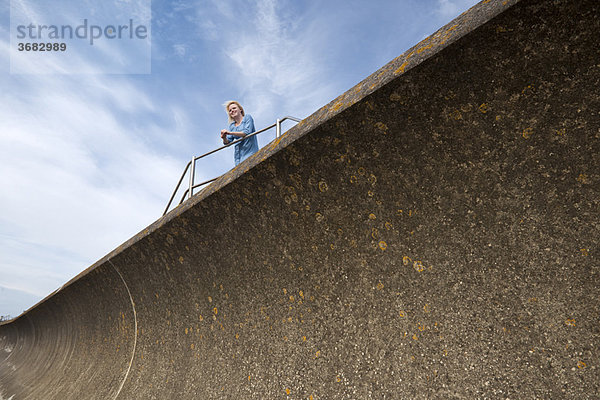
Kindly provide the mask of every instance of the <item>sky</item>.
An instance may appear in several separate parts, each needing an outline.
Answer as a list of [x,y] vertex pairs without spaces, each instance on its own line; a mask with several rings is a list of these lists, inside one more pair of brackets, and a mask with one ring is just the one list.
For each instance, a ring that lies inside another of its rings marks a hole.
[[[223,102],[238,99],[259,130],[287,114],[304,119],[478,2],[467,0],[151,0],[0,0],[0,229],[0,316],[18,316],[160,217],[188,160],[220,146],[219,131],[228,125]],[[69,45],[67,52],[17,52],[18,42],[37,42],[30,37],[18,38],[18,23],[39,25],[96,23],[102,28],[131,19],[148,28],[146,37],[137,41],[102,37],[90,44],[85,40],[52,39]],[[197,163],[196,182],[219,176],[234,166],[231,147]],[[261,148],[275,138],[273,130],[258,136]],[[289,129],[294,123],[285,122],[283,129]]]

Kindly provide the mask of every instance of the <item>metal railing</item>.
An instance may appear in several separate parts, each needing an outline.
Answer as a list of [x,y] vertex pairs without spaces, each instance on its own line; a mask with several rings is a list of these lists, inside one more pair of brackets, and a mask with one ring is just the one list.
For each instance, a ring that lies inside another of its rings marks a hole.
[[298,123],[302,120],[291,116],[287,116],[281,119],[277,119],[275,123],[235,141],[229,143],[199,156],[193,157],[187,164],[168,203],[163,213],[163,217],[167,213],[189,169],[190,170],[189,179],[189,187],[184,192],[179,204],[183,203],[186,197],[191,198],[193,194],[193,190],[216,180],[218,177],[196,184],[194,182],[196,161],[200,159],[236,144],[253,136],[274,128],[276,128],[276,138],[281,137],[281,123],[287,120],[291,120]]

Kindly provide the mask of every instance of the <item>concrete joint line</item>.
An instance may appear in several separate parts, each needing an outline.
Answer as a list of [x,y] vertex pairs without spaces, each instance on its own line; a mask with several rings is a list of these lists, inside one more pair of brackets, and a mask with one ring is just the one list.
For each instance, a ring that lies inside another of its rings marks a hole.
[[131,303],[133,312],[134,320],[134,340],[132,354],[126,373],[120,385],[118,390],[113,399],[113,400],[117,399],[128,377],[128,375],[132,366],[135,354],[136,349],[137,337],[137,317],[135,308],[135,304],[128,286],[125,280],[120,272],[112,262],[110,259],[108,261],[120,277],[128,293]]
[[[35,325],[27,313],[24,316],[29,323],[31,327],[31,329],[33,333],[33,338],[35,341],[36,337],[35,336],[36,332]],[[21,335],[19,331],[17,331],[17,339],[13,348],[13,350],[8,356],[5,360],[5,361],[9,359],[15,352],[16,349],[17,351],[17,345],[19,344],[20,336]]]

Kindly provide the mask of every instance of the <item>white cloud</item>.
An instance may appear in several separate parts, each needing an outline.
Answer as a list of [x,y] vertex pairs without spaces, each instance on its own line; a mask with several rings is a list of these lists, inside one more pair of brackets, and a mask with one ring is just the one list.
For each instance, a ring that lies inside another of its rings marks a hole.
[[202,35],[203,39],[213,41],[217,41],[219,37],[218,34],[217,26],[212,20],[208,19],[205,19],[198,21],[200,30]]
[[39,298],[35,295],[29,293],[0,286],[0,316],[7,317],[9,316],[14,317],[18,316],[24,309],[24,304],[33,305]]
[[174,44],[173,47],[174,53],[179,57],[183,57],[186,55],[187,45],[183,44]]
[[[0,185],[5,188],[0,199],[0,206],[3,211],[0,226],[0,285],[45,296],[159,217],[182,167],[180,161],[166,155],[150,143],[165,134],[149,117],[156,110],[155,101],[127,79],[103,75],[72,76],[68,75],[8,75],[7,71],[2,71],[2,93],[0,99]],[[179,112],[175,130],[185,129],[185,112]],[[2,52],[0,62],[7,61],[8,52]],[[0,49],[8,48],[8,43],[0,40]]]
[[437,0],[438,2],[436,11],[441,19],[447,19],[446,23],[458,15],[478,2],[475,0]]
[[[234,12],[234,7],[231,2],[229,2],[218,0],[211,0],[211,2],[212,6],[216,8],[218,15],[220,15],[225,18],[230,19],[231,19],[235,18],[236,14],[235,10]],[[200,6],[203,3],[199,3]]]
[[443,17],[451,17],[457,14],[458,11],[458,7],[455,3],[450,0],[438,0],[438,7],[437,12]]

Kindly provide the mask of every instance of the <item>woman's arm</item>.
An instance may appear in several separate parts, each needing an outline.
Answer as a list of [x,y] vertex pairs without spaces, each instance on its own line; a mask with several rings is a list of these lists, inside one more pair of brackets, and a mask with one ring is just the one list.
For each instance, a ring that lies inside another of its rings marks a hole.
[[254,123],[252,117],[250,115],[246,115],[242,121],[241,126],[241,130],[237,132],[227,131],[227,134],[232,135],[239,138],[242,138],[254,132],[255,132],[255,130]]

